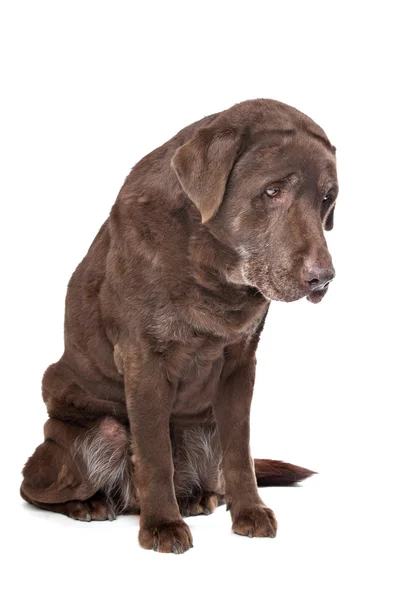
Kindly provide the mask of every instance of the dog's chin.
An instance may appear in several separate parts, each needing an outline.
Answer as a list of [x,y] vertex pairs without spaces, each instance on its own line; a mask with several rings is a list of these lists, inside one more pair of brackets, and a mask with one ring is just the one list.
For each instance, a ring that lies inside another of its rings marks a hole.
[[305,294],[303,290],[291,289],[293,290],[279,290],[275,288],[271,290],[270,288],[262,287],[257,288],[266,299],[270,301],[274,301],[288,303],[294,302],[303,298],[304,298]]
[[294,289],[282,291],[278,291],[276,288],[272,291],[271,289],[261,288],[257,288],[263,295],[267,300],[272,301],[276,301],[288,303],[294,302],[301,299],[306,297],[311,303],[316,304],[320,302],[323,298],[328,290],[329,284],[324,287],[324,288],[313,291],[307,294],[303,289]]

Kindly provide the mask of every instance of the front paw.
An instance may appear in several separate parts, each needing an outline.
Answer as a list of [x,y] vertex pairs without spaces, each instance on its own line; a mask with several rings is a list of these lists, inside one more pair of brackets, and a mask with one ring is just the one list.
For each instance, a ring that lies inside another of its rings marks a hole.
[[159,552],[180,554],[190,549],[193,545],[192,536],[189,527],[182,521],[166,521],[149,526],[142,525],[139,532],[139,542],[142,547],[146,549],[153,549]]
[[234,516],[232,528],[235,533],[250,537],[275,537],[277,530],[277,522],[273,511],[267,507],[262,505],[255,505],[240,510],[236,516]]

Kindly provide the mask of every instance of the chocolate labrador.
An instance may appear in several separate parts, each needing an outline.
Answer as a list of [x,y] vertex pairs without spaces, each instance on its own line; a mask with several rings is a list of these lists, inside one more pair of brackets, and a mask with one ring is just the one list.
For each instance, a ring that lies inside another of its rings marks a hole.
[[140,161],[130,172],[107,219],[68,284],[65,318],[65,350],[60,360],[47,368],[41,386],[49,417],[44,427],[44,440],[24,466],[21,496],[33,505],[85,521],[115,518],[117,514],[140,512],[139,542],[143,548],[180,553],[192,547],[192,535],[182,516],[211,513],[222,502],[231,511],[233,532],[246,536],[275,537],[277,526],[273,512],[261,500],[256,485],[294,484],[313,472],[280,461],[252,460],[249,447],[249,414],[255,376],[257,346],[271,300],[289,302],[306,297],[312,302],[320,302],[335,274],[323,231],[332,229],[334,205],[338,191],[334,149],[322,129],[300,111],[279,102],[261,99],[244,102],[194,123]]

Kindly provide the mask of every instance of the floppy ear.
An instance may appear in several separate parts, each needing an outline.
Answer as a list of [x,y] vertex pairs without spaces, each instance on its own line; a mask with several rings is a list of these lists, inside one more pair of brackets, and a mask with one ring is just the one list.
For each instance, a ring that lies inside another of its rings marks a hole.
[[333,229],[334,223],[334,214],[335,204],[333,204],[333,205],[325,220],[324,225],[324,229],[327,231],[329,231]]
[[202,223],[206,222],[215,215],[222,201],[227,181],[239,151],[241,140],[239,133],[233,129],[225,128],[206,127],[199,130],[191,140],[177,149],[172,159],[171,164],[174,169],[182,187],[201,213]]

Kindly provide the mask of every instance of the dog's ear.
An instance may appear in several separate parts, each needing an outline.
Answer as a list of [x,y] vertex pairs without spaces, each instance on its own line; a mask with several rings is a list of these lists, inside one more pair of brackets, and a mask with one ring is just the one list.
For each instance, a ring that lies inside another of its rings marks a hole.
[[171,164],[176,174],[182,187],[201,213],[202,223],[206,222],[215,215],[223,199],[228,178],[239,152],[241,145],[241,137],[237,131],[232,128],[210,127],[200,128],[192,139],[177,149],[172,159]]
[[334,203],[325,219],[324,224],[324,228],[326,231],[330,231],[333,229],[334,223],[334,215],[335,205]]

